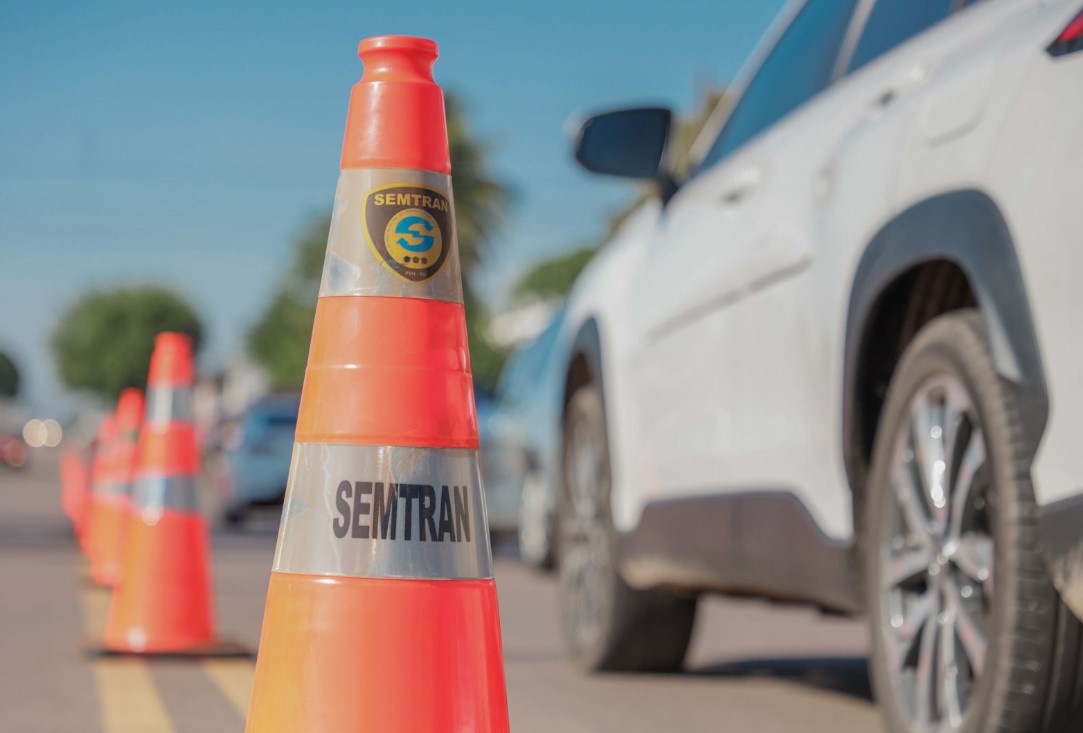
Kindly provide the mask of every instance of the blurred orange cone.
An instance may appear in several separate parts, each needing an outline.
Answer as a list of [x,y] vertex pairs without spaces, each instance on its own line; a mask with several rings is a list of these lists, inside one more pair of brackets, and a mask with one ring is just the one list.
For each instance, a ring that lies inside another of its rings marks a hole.
[[508,724],[497,601],[477,457],[478,439],[454,221],[443,95],[431,76],[438,49],[431,40],[383,36],[361,42],[364,75],[352,93],[333,220],[314,325],[285,506],[268,594],[247,727],[248,733],[359,731],[447,731],[504,732]]
[[92,511],[89,542],[92,548],[90,578],[99,585],[114,586],[120,579],[134,467],[135,454],[139,428],[143,413],[143,395],[138,389],[128,388],[120,393],[115,416],[116,438],[104,453],[102,470],[104,477],[97,485]]
[[161,333],[156,339],[148,380],[147,413],[138,444],[138,463],[129,517],[121,582],[114,591],[102,645],[106,652],[169,654],[247,654],[241,647],[216,643],[212,608],[208,530],[199,510],[196,484],[199,471],[199,458],[192,419],[192,388],[194,373],[191,339],[182,333]]
[[107,483],[110,479],[111,455],[114,450],[117,437],[116,417],[114,413],[107,413],[100,423],[90,463],[91,494],[85,510],[84,529],[79,538],[84,554],[92,567],[97,553],[96,537],[101,533],[95,530],[99,515],[98,506],[107,490]]
[[61,507],[72,523],[75,535],[82,547],[87,526],[87,518],[91,491],[90,474],[84,450],[69,446],[63,450],[60,466],[60,473],[62,489],[61,498]]

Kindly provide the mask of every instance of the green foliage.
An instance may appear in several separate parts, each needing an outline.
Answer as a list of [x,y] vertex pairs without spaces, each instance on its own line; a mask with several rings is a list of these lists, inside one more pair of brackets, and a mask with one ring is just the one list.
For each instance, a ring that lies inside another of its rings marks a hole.
[[469,128],[463,106],[454,95],[447,95],[446,102],[450,157],[452,165],[453,193],[460,258],[464,274],[468,277],[475,269],[490,243],[492,237],[504,220],[504,215],[511,198],[509,186],[494,177],[487,162],[491,148],[481,141]]
[[279,293],[261,318],[249,332],[247,338],[249,353],[265,368],[273,390],[299,390],[302,382],[307,359],[309,342],[314,315],[314,306],[298,302],[284,293]]
[[[449,142],[453,173],[453,192],[460,258],[467,281],[464,285],[469,343],[474,374],[486,384],[494,383],[507,355],[484,337],[487,318],[482,304],[469,289],[469,276],[479,263],[510,199],[508,188],[491,174],[487,163],[489,150],[468,128],[461,106],[450,95],[447,99]],[[247,333],[247,352],[267,373],[275,390],[297,390],[302,385],[331,216],[325,215],[312,220],[296,243],[292,261],[283,281],[263,314]]]
[[19,371],[15,363],[7,353],[0,351],[0,397],[13,398],[19,393],[20,377]]
[[543,300],[562,298],[567,295],[579,274],[595,255],[596,250],[592,248],[582,248],[558,257],[538,263],[522,275],[514,287],[512,295],[515,299],[523,300],[534,298]]
[[468,334],[468,344],[471,362],[471,367],[474,378],[491,390],[495,388],[497,381],[510,352],[506,349],[498,346],[485,337],[489,318],[483,305],[477,297],[468,282],[464,282],[464,303]]
[[293,259],[282,284],[259,320],[252,326],[247,335],[248,353],[264,368],[274,390],[299,390],[303,381],[314,314],[331,216],[323,215],[310,221],[295,246]]
[[183,297],[165,288],[149,285],[86,293],[72,303],[62,315],[52,337],[51,346],[61,380],[70,388],[88,390],[108,400],[115,399],[125,387],[145,387],[154,339],[162,331],[177,331],[190,334],[197,349],[202,336],[202,325],[192,306]]

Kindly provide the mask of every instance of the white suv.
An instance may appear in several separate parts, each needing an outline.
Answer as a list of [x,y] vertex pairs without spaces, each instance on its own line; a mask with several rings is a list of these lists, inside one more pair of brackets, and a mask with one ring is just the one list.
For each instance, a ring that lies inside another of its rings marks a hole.
[[1021,732],[1083,729],[1083,627],[1070,609],[1083,615],[1083,194],[1083,20],[1079,0],[809,0],[788,6],[735,87],[735,102],[718,112],[695,147],[698,164],[679,180],[666,162],[671,113],[654,107],[592,116],[578,129],[576,157],[590,171],[657,182],[658,196],[632,216],[579,280],[568,307],[564,406],[564,482],[558,501],[562,601],[568,641],[589,669],[662,669],[680,666],[689,641],[699,592],[751,594],[868,615],[873,683],[891,731],[947,730]]

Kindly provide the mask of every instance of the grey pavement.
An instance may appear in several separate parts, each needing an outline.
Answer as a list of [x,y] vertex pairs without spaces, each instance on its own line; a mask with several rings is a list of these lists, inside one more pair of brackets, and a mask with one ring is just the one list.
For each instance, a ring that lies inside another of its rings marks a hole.
[[[738,731],[832,733],[883,730],[866,677],[864,629],[859,621],[823,616],[811,609],[778,607],[760,601],[704,598],[686,671],[670,675],[587,675],[568,662],[559,639],[554,579],[519,565],[512,547],[499,546],[495,552],[512,729],[520,733],[561,731],[565,733]],[[0,472],[0,730],[21,733],[162,733],[242,731],[245,703],[251,679],[252,661],[221,663],[163,661],[129,662],[88,658],[79,646],[101,623],[108,596],[86,584],[83,563],[60,509],[55,452],[37,452],[26,472]],[[267,511],[240,532],[214,532],[215,603],[221,635],[256,648],[278,517]]]

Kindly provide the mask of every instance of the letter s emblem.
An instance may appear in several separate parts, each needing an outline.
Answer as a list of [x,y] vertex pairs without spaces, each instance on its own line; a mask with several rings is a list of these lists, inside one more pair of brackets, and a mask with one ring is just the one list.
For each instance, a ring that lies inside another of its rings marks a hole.
[[429,232],[433,232],[433,225],[424,218],[417,216],[408,216],[399,221],[395,229],[395,233],[401,235],[396,242],[402,248],[411,252],[419,253],[427,251],[433,247],[435,239]]

